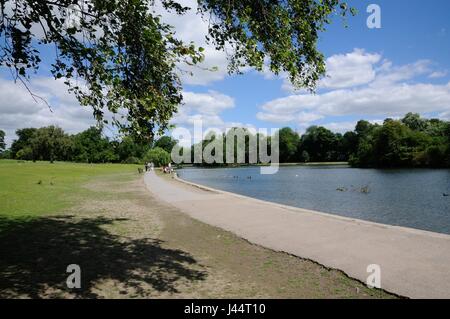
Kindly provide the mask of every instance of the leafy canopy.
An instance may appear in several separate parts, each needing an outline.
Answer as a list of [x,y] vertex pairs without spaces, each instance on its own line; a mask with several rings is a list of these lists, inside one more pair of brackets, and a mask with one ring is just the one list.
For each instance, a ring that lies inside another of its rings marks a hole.
[[[192,43],[185,43],[177,38],[172,27],[164,23],[154,9],[156,0],[70,0],[48,1],[24,0],[0,0],[0,65],[10,67],[16,79],[26,84],[32,73],[38,69],[42,59],[40,50],[46,46],[54,46],[51,69],[54,77],[63,79],[71,91],[78,99],[81,105],[92,107],[95,118],[99,121],[108,122],[104,115],[107,110],[116,115],[110,121],[122,130],[143,139],[151,138],[156,130],[163,131],[168,127],[168,122],[182,100],[182,88],[177,70],[183,64],[196,65],[203,60],[203,49]],[[210,21],[207,40],[219,50],[227,50],[230,56],[229,72],[239,72],[245,65],[261,70],[267,60],[273,73],[287,72],[295,86],[313,89],[317,81],[325,71],[324,57],[317,49],[318,35],[330,21],[331,14],[345,15],[349,10],[346,4],[340,0],[198,0],[198,13]],[[160,0],[164,9],[176,15],[182,15],[190,9],[173,0]]]

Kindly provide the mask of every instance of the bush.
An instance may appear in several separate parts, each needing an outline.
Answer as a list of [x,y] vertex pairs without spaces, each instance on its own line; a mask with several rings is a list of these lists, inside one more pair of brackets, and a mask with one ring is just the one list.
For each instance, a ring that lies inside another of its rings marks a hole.
[[143,161],[149,163],[153,162],[156,167],[168,165],[171,161],[171,157],[170,154],[163,149],[159,147],[155,147],[147,152],[144,156]]
[[32,160],[33,158],[33,153],[31,148],[30,147],[26,147],[24,148],[19,150],[16,155],[16,158],[22,160]]

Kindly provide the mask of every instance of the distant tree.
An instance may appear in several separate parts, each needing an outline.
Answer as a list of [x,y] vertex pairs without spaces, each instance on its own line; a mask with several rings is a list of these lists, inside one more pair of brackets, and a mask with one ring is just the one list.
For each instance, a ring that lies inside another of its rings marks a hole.
[[355,132],[346,132],[342,137],[340,148],[340,151],[343,157],[347,160],[353,155],[357,152],[359,140],[358,138],[358,134]]
[[356,148],[353,153],[349,157],[349,161],[352,166],[367,167],[374,166],[373,143],[373,136],[375,132],[379,129],[379,125],[375,124],[375,125],[369,122],[364,120],[359,120],[356,125],[354,133],[356,137]]
[[29,146],[25,146],[27,147],[22,148],[18,151],[17,151],[15,156],[14,158],[22,160],[35,160],[34,154],[32,148]]
[[439,119],[430,119],[428,120],[424,119],[425,123],[426,121],[425,129],[423,130],[422,131],[431,136],[436,137],[446,137],[446,129],[448,122],[443,121]]
[[173,148],[178,142],[178,141],[169,136],[162,136],[154,143],[154,147],[158,147],[163,149],[168,153],[170,154],[171,153]]
[[74,136],[74,160],[79,162],[96,163],[100,163],[113,162],[118,160],[118,157],[115,153],[112,145],[107,138],[103,137],[102,132],[102,128],[94,127],[90,127],[90,128]]
[[153,163],[156,167],[168,165],[171,161],[171,157],[170,154],[163,149],[159,147],[155,147],[147,152],[144,156],[144,162]]
[[301,150],[307,151],[310,157],[310,161],[316,162],[333,161],[337,160],[338,140],[335,134],[329,130],[323,127],[317,126],[312,126],[307,129],[305,133],[301,139]]
[[419,114],[410,112],[411,113],[407,113],[401,121],[405,125],[412,130],[423,131],[425,130],[427,126],[427,122],[426,120],[421,118]]
[[300,142],[300,137],[297,132],[293,131],[290,127],[286,127],[281,129],[277,133],[279,140],[279,154],[280,162],[283,163],[295,162],[299,160],[298,151],[298,146]]
[[24,159],[31,160],[32,158],[31,151],[31,147],[30,140],[33,136],[37,130],[36,128],[22,128],[24,129],[20,129],[16,130],[16,134],[18,138],[12,142],[11,148],[11,157],[14,158],[22,158],[16,155],[22,149],[26,148],[30,148],[29,151],[25,152],[28,156],[29,154],[31,156]]
[[398,121],[387,119],[384,123],[380,130],[377,131],[374,137],[373,154],[377,166],[388,167],[392,167],[401,166],[411,161],[410,157],[411,153],[406,142],[409,134],[409,128]]
[[150,147],[150,143],[144,143],[140,141],[136,141],[132,136],[125,136],[121,141],[116,143],[115,150],[116,153],[120,162],[129,163],[133,163],[138,162],[140,158],[142,158],[145,153]]
[[369,126],[360,124],[359,128],[366,127],[358,135],[358,148],[356,153],[352,155],[350,161],[353,166],[372,167],[448,167],[450,163],[448,159],[450,144],[445,136],[445,128],[448,122],[434,119],[430,120],[422,119],[417,114],[409,113],[400,121],[390,119],[386,119],[382,126],[376,125]]
[[1,155],[4,151],[6,147],[5,140],[5,132],[2,130],[0,130],[0,153]]
[[357,133],[359,137],[362,137],[368,133],[372,130],[373,126],[370,122],[363,120],[359,120],[361,121],[358,121],[355,128],[355,132]]
[[64,132],[61,128],[54,126],[50,126],[37,129],[30,140],[30,144],[33,156],[33,160],[47,160],[52,163],[56,160],[68,160],[70,156],[72,146],[70,138]]

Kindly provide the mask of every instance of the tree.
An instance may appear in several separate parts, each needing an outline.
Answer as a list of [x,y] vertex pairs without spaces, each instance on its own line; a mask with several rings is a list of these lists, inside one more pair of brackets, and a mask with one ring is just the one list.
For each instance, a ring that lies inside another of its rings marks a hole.
[[168,153],[170,154],[171,153],[173,148],[178,142],[178,141],[169,136],[163,136],[157,140],[154,145],[154,147],[159,147],[163,149]]
[[26,146],[18,151],[15,156],[16,159],[25,160],[34,160],[34,156],[32,148],[30,146]]
[[80,162],[95,163],[115,162],[118,158],[113,149],[111,144],[108,139],[102,136],[102,128],[94,127],[90,127],[90,128],[74,136],[74,160]]
[[305,133],[301,139],[301,151],[307,151],[310,157],[310,161],[316,162],[333,161],[337,160],[338,148],[339,141],[334,133],[327,129],[323,127],[317,126],[312,126],[307,129]]
[[410,112],[408,112],[401,121],[405,125],[412,130],[416,130],[421,131],[425,130],[427,126],[427,121],[421,118],[419,114]]
[[363,120],[359,120],[361,121],[358,121],[355,128],[355,132],[357,133],[359,137],[362,137],[368,133],[372,130],[373,126],[370,122]]
[[[368,167],[449,167],[448,152],[450,144],[445,136],[445,132],[446,122],[435,119],[421,119],[418,114],[409,113],[400,121],[390,119],[386,119],[382,126],[376,125],[369,126],[358,134],[358,143],[357,152],[351,156],[350,162],[353,166]],[[357,125],[357,129],[363,127]]]
[[340,152],[345,159],[347,160],[353,155],[357,152],[358,144],[358,137],[357,133],[353,132],[346,132],[342,137],[342,141],[340,147]]
[[298,134],[289,127],[285,127],[277,132],[279,139],[279,150],[280,162],[283,163],[296,162],[298,159],[298,155],[297,150],[300,142],[300,138]]
[[[51,1],[1,0],[0,5],[0,65],[11,68],[16,78],[26,85],[26,80],[41,64],[41,51],[50,45],[54,46],[55,56],[50,63],[54,77],[63,80],[82,105],[91,106],[96,120],[106,121],[103,115],[108,110],[114,113],[113,123],[141,138],[152,138],[155,128],[162,132],[167,128],[168,122],[182,100],[182,89],[177,70],[181,64],[196,65],[203,60],[202,48],[198,48],[192,43],[187,44],[177,39],[171,25],[164,24],[155,10],[154,0],[95,0],[85,1],[67,0]],[[269,61],[269,69],[275,73],[286,72],[295,86],[313,89],[317,81],[325,72],[324,56],[317,50],[318,35],[331,20],[330,16],[338,12],[344,16],[351,10],[341,0],[326,0],[258,1],[198,0],[198,12],[210,21],[207,40],[218,49],[230,52],[229,72],[239,72],[243,66],[250,66],[262,71],[265,61]],[[161,0],[163,9],[177,15],[182,15],[192,8],[181,6],[176,0]],[[68,12],[77,15],[79,21],[68,16]],[[120,115],[119,110],[125,110],[126,115]]]
[[132,136],[125,136],[120,142],[116,143],[115,151],[118,157],[118,160],[125,163],[135,163],[139,162],[139,159],[142,158],[145,153],[151,146],[147,143],[142,143],[132,138]]
[[163,166],[167,165],[171,162],[171,158],[170,154],[163,149],[158,147],[155,147],[147,152],[144,157],[144,161],[150,163],[154,163],[155,166]]
[[390,167],[400,166],[409,160],[408,155],[407,146],[405,142],[408,134],[408,128],[400,123],[400,122],[388,119],[384,123],[380,130],[375,133],[374,140],[373,153],[377,166]]
[[[48,126],[36,130],[30,140],[30,147],[32,154],[32,160],[47,160],[52,163],[56,160],[69,160],[72,152],[72,142],[68,135],[67,136],[61,128],[54,126]],[[29,154],[27,149],[25,147],[24,153]],[[24,154],[20,155],[24,158]]]
[[0,154],[2,154],[6,147],[5,140],[4,141],[5,136],[5,132],[2,130],[0,130]]
[[[15,132],[18,137],[17,139],[12,142],[11,149],[11,157],[14,158],[22,158],[17,155],[17,154],[20,150],[29,147],[31,151],[31,146],[30,141],[33,136],[37,130],[36,128],[22,128],[24,129],[19,129]],[[31,157],[29,158],[24,158],[29,160],[32,159]],[[31,154],[31,152],[26,153]]]

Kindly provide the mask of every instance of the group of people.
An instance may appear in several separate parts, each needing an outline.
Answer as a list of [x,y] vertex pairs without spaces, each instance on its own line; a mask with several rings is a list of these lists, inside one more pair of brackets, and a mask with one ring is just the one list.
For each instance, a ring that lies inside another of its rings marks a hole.
[[171,164],[170,162],[167,166],[163,166],[163,173],[168,174],[172,173],[173,171],[173,169]]
[[145,171],[153,171],[154,169],[154,163],[152,162],[150,163],[145,163]]
[[[170,162],[167,166],[163,166],[162,169],[163,173],[165,173],[169,174],[173,172],[174,171],[172,166]],[[145,171],[153,171],[155,166],[153,162],[149,162],[151,163],[145,163]]]

